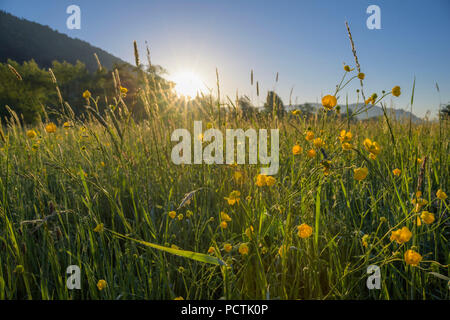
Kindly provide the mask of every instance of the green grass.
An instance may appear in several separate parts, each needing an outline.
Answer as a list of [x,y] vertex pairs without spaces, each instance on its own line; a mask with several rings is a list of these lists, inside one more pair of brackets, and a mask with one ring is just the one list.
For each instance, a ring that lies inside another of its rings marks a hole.
[[[235,110],[206,97],[191,101],[188,106],[178,100],[169,100],[167,108],[155,108],[151,102],[152,94],[143,89],[140,97],[146,103],[148,119],[136,122],[130,115],[125,103],[118,96],[115,110],[102,115],[96,112],[96,102],[91,99],[90,116],[82,122],[63,109],[58,116],[58,127],[55,133],[45,132],[46,119],[33,127],[38,137],[28,138],[16,115],[4,126],[0,154],[0,299],[173,299],[180,296],[186,299],[412,299],[449,299],[448,199],[443,202],[435,197],[438,188],[448,192],[449,160],[448,121],[417,124],[386,118],[365,122],[350,122],[346,117],[333,116],[310,118],[289,114],[279,120],[271,115],[255,115],[245,119]],[[203,120],[203,128],[209,122],[216,128],[280,128],[280,167],[274,187],[259,187],[254,184],[260,168],[256,165],[173,165],[170,156],[173,145],[169,137],[176,128],[187,128],[192,132],[193,120]],[[436,219],[432,224],[416,226],[417,213],[411,201],[418,188],[429,203],[421,210],[433,212]],[[81,290],[67,290],[65,268],[74,264],[81,267]],[[366,269],[373,263],[381,268],[381,290],[368,290]],[[312,160],[305,152],[315,146],[305,138],[305,132],[310,129],[327,144]],[[406,225],[412,232],[412,239],[401,245],[390,241],[391,232]],[[363,144],[365,137],[377,141],[383,149],[375,160],[370,160]],[[338,136],[341,129],[351,130],[353,150],[343,152]],[[424,259],[415,267],[406,264],[403,257],[406,249],[415,249]],[[297,226],[304,222],[313,228],[312,236],[303,239],[297,236]],[[362,181],[354,180],[353,169],[367,166],[370,174]],[[225,199],[234,189],[241,192],[239,204],[229,205]],[[221,210],[233,219],[225,230],[219,227]],[[325,156],[331,161],[330,173],[325,176],[321,162]],[[238,248],[244,242],[250,247],[248,255],[239,254]],[[184,215],[183,219],[171,219],[167,214],[173,210]],[[295,157],[291,150],[295,144],[301,145],[304,151]],[[101,291],[96,287],[99,279],[106,280],[108,287]],[[422,177],[417,158],[426,159]],[[75,125],[65,130],[61,124],[67,120]],[[197,191],[178,209],[186,194]],[[225,242],[234,246],[229,253],[222,248]],[[102,232],[93,231],[99,223],[105,225]],[[397,177],[391,173],[396,167],[403,172]],[[244,178],[236,180],[234,175],[238,170]],[[368,235],[367,247],[363,246],[363,235]],[[245,231],[251,226],[254,230],[253,235]],[[211,246],[216,251],[207,254]]]

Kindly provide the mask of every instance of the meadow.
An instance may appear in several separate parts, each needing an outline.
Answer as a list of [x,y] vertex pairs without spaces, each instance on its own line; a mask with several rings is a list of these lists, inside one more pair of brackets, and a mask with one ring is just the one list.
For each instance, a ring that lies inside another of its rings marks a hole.
[[[322,99],[324,109],[310,116],[298,111],[281,114],[277,111],[246,114],[240,109],[238,99],[217,99],[210,95],[189,100],[165,95],[165,108],[160,107],[153,92],[145,85],[137,95],[145,107],[145,117],[137,121],[124,100],[128,90],[120,85],[120,75],[114,75],[115,96],[111,97],[104,112],[98,108],[106,103],[104,97],[94,96],[87,89],[78,93],[86,101],[85,117],[76,116],[67,103],[48,114],[45,110],[38,124],[24,125],[19,115],[9,108],[10,117],[2,126],[0,147],[0,299],[449,299],[449,219],[448,215],[449,137],[448,119],[412,123],[406,119],[395,119],[386,112],[384,117],[358,122],[345,113],[346,102],[340,91],[352,85],[366,105],[359,112],[402,94],[410,94],[392,84],[387,84],[386,92],[364,97],[362,84],[364,77],[357,64],[355,71],[346,65],[339,85]],[[259,165],[173,164],[171,133],[178,128],[192,129],[195,120],[203,122],[203,128],[280,129],[279,172],[273,176],[260,175]],[[68,290],[66,267],[77,264],[81,271],[81,289]],[[367,289],[368,265],[380,267],[380,289]]]

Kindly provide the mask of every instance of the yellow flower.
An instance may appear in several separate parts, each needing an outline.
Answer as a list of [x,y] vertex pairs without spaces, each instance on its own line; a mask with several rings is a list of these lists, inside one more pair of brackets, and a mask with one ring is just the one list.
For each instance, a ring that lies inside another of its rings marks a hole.
[[295,145],[292,149],[292,153],[295,155],[297,155],[303,152],[303,150],[301,146],[297,145]]
[[226,221],[222,221],[220,224],[220,228],[225,229],[227,228],[227,222]]
[[229,197],[225,197],[224,199],[227,200],[227,201],[229,205],[233,205],[237,203],[238,204],[240,200],[240,197],[241,193],[239,191],[235,190],[230,193]]
[[368,246],[368,242],[367,242],[369,238],[369,235],[365,234],[362,238],[362,243],[365,248],[369,247]]
[[307,156],[310,158],[314,158],[316,155],[316,151],[313,149],[309,149],[311,150],[307,151]]
[[231,251],[232,249],[232,245],[228,243],[225,243],[224,245],[224,249],[227,253]]
[[353,137],[351,132],[349,131],[347,132],[346,130],[342,130],[340,133],[339,140],[342,142],[349,142],[352,140],[352,136]]
[[98,232],[99,233],[104,231],[104,225],[105,224],[101,223],[99,224],[95,227],[93,231],[96,232]]
[[422,259],[422,257],[419,253],[415,251],[410,249],[405,252],[404,257],[406,264],[413,266],[418,266],[418,265]]
[[327,160],[323,160],[322,162],[321,160],[321,165],[323,170],[323,174],[326,176],[330,174],[331,165],[331,161]]
[[17,265],[14,270],[13,272],[19,274],[20,274],[24,273],[24,269],[23,265]]
[[416,221],[416,225],[420,227],[422,225],[422,221],[421,221],[420,217],[417,217]]
[[183,214],[180,213],[180,215],[179,213],[177,217],[178,219],[180,221],[184,218]]
[[179,296],[173,299],[174,300],[183,300],[185,299],[181,296]]
[[371,139],[366,138],[363,143],[363,144],[368,152],[374,154],[375,156],[379,154],[381,150],[381,148],[380,146],[377,142],[373,141],[369,140]]
[[82,98],[89,99],[91,97],[91,93],[87,90],[85,91],[84,91],[82,95],[84,97]]
[[27,137],[31,139],[35,138],[37,135],[37,133],[33,130],[28,130],[26,133]]
[[213,252],[215,251],[214,247],[211,246],[211,248],[210,246],[207,252],[209,254],[215,253]]
[[420,208],[421,207],[422,207],[428,204],[428,201],[427,200],[420,197],[418,198],[414,199],[413,198],[412,203],[415,205]]
[[365,78],[365,74],[363,73],[359,73],[358,76],[359,79],[362,80]]
[[422,211],[421,216],[420,216],[423,222],[427,224],[430,224],[434,222],[435,221],[435,217],[434,214],[427,211]]
[[373,93],[365,102],[366,105],[370,103],[372,104],[376,104],[375,103],[377,99],[377,94],[375,93]]
[[421,158],[417,158],[417,163],[420,165],[423,161]]
[[312,227],[304,223],[297,227],[298,231],[298,236],[301,238],[307,238],[311,236],[312,232]]
[[369,157],[371,160],[375,160],[377,156],[377,155],[373,153],[369,153]]
[[261,174],[260,173],[257,177],[256,181],[256,185],[259,187],[261,187],[265,186],[266,182],[266,176]]
[[235,171],[234,174],[234,180],[235,178],[236,182],[239,182],[242,178],[243,177],[242,172],[238,171]]
[[266,176],[265,181],[267,186],[269,187],[273,186],[276,182],[276,179],[274,177],[270,176]]
[[346,142],[342,144],[342,149],[347,151],[352,149],[353,145],[349,143]]
[[255,184],[259,187],[267,186],[271,187],[272,186],[276,183],[276,179],[273,177],[260,174],[257,177],[256,182]]
[[125,97],[128,91],[128,89],[124,87],[121,86],[120,88],[120,92],[123,98],[124,97]]
[[368,173],[368,168],[364,167],[362,168],[360,168],[354,169],[354,178],[359,181],[361,181],[365,179],[367,177]]
[[239,247],[238,252],[239,250],[239,253],[243,255],[247,255],[249,251],[248,245],[246,243],[242,243]]
[[104,280],[102,279],[98,281],[97,286],[98,290],[102,291],[104,289],[107,287],[107,282]]
[[50,123],[46,125],[45,128],[46,132],[49,133],[55,133],[57,128],[55,124],[54,123]]
[[337,100],[335,96],[329,95],[327,95],[322,98],[322,104],[326,110],[332,110],[337,104]]
[[296,109],[298,110],[293,110],[292,113],[293,115],[297,115],[301,114],[301,110],[300,110]]
[[63,127],[65,128],[63,129],[68,129],[74,126],[73,125],[71,122],[64,122]]
[[168,214],[169,217],[173,219],[176,217],[176,212],[174,211],[170,211]]
[[402,228],[394,231],[392,231],[390,239],[390,241],[394,241],[394,240],[399,244],[405,243],[409,241],[411,239],[412,235],[411,231],[406,226]]
[[100,165],[103,167],[105,167],[105,163],[102,161],[101,160]]
[[249,239],[251,239],[254,232],[254,230],[253,226],[249,226],[251,227],[246,228],[245,233]]
[[312,141],[314,138],[314,132],[313,132],[309,130],[309,131],[306,132],[305,140],[306,139],[308,141]]
[[281,245],[278,251],[279,256],[280,254],[280,257],[284,257],[283,256],[287,250],[286,245],[282,245],[282,247]]
[[320,138],[317,138],[313,140],[313,143],[316,148],[320,148],[325,146],[325,142]]
[[222,221],[226,221],[227,222],[232,221],[231,217],[227,214],[224,212],[220,212],[220,217]]
[[401,92],[401,90],[399,86],[395,86],[394,88],[393,86],[392,93],[392,94],[396,97],[400,96]]
[[393,174],[396,176],[400,176],[401,172],[401,170],[397,168],[393,170]]
[[447,195],[446,194],[443,190],[439,189],[436,193],[437,198],[439,198],[441,200],[445,200],[447,199]]
[[350,66],[346,65],[344,65],[344,69],[346,72],[350,72],[350,71],[354,70],[354,68],[350,68]]

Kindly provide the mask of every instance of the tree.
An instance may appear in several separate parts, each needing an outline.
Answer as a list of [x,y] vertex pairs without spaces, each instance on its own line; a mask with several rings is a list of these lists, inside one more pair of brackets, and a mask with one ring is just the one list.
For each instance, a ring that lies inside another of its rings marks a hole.
[[[15,112],[17,113],[19,117],[23,117],[24,121],[30,123],[36,121],[43,106],[47,104],[51,98],[48,93],[51,86],[51,82],[49,74],[43,70],[39,68],[34,59],[21,65],[9,59],[7,64],[0,64],[0,76],[2,83],[0,87],[0,114],[1,118],[11,116],[5,106],[6,104]],[[9,69],[8,64],[14,68],[22,78],[20,79]]]
[[247,119],[254,115],[257,111],[257,110],[252,104],[250,100],[247,96],[242,96],[238,101],[239,108],[244,119]]
[[446,120],[450,119],[450,104],[447,105],[440,110],[439,113],[440,119],[445,120]]
[[274,116],[277,115],[280,119],[285,113],[285,108],[283,104],[282,99],[273,91],[269,91],[267,95],[266,101],[264,105],[264,111]]

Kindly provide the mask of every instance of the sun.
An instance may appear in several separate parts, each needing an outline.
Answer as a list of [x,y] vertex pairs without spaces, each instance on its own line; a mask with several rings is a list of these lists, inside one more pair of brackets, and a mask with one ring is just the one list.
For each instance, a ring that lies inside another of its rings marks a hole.
[[175,84],[175,91],[180,95],[187,97],[192,98],[206,90],[206,86],[205,85],[198,75],[192,72],[188,71],[185,71],[174,74],[171,79]]

